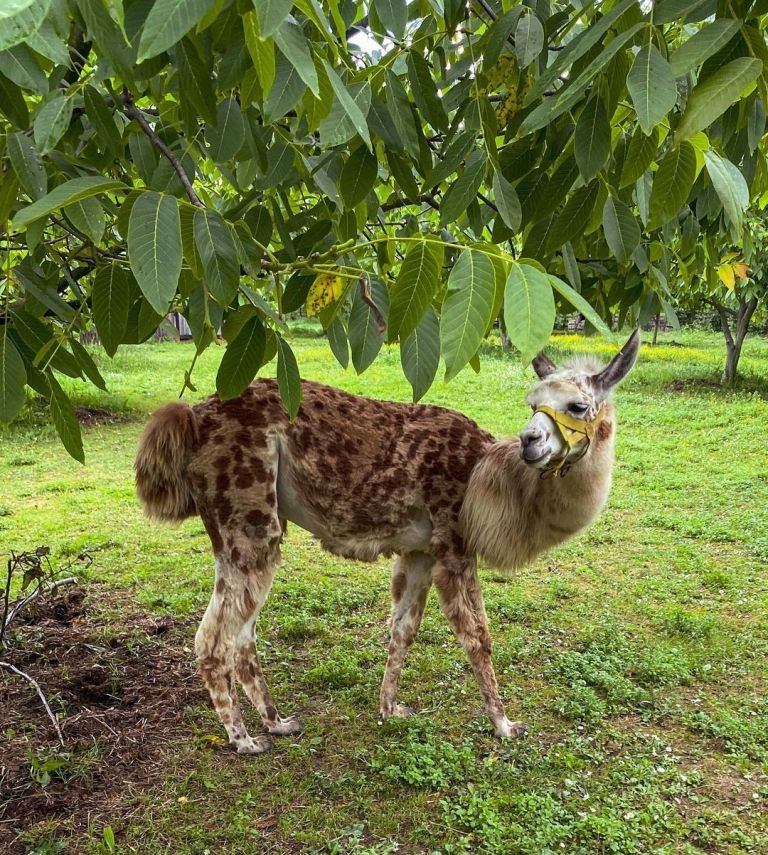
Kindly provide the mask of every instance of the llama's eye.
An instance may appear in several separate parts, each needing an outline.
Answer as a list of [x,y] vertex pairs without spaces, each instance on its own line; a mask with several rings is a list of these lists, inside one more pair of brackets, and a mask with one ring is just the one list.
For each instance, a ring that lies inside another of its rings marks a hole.
[[578,415],[584,415],[587,411],[588,407],[586,404],[574,402],[574,403],[569,404],[569,409],[573,414]]

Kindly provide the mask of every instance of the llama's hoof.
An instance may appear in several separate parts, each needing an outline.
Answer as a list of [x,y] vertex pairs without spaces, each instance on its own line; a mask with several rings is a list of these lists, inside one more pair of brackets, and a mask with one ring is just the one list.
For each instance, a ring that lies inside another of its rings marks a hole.
[[397,718],[406,718],[411,716],[415,714],[415,710],[411,707],[407,705],[403,704],[397,703],[394,708],[392,712],[392,717]]
[[263,753],[273,747],[273,741],[265,736],[252,737],[248,736],[243,739],[235,743],[238,754],[247,755],[255,755]]
[[522,722],[512,722],[505,718],[501,721],[496,723],[495,728],[496,737],[510,739],[515,738],[519,738],[527,734],[529,726]]
[[284,718],[280,717],[274,722],[270,722],[265,725],[268,732],[273,735],[290,735],[300,733],[303,729],[300,720],[294,716]]
[[380,715],[382,722],[393,718],[406,718],[414,714],[415,710],[411,707],[404,704],[396,703],[391,708],[383,709],[385,708],[380,709]]

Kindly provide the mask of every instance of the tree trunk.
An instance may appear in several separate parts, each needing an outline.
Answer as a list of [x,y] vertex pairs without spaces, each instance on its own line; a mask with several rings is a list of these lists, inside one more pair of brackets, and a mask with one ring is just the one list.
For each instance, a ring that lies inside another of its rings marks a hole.
[[653,339],[653,345],[656,345],[658,336],[660,321],[660,313],[657,313],[655,319],[655,323]]
[[754,297],[747,301],[741,300],[737,311],[731,313],[732,317],[727,316],[729,311],[720,304],[716,304],[722,323],[723,331],[726,341],[726,361],[721,382],[731,386],[735,381],[737,375],[738,365],[744,341],[748,332],[749,324],[758,304],[757,298]]

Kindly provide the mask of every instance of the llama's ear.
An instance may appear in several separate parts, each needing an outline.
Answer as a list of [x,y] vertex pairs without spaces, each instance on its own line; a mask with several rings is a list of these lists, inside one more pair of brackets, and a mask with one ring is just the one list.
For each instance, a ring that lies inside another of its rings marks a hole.
[[638,355],[640,346],[640,329],[636,328],[621,350],[602,371],[592,377],[592,383],[597,393],[608,394],[612,388],[624,379],[632,368]]
[[536,373],[541,380],[545,378],[557,370],[556,365],[541,351],[532,361],[532,365]]

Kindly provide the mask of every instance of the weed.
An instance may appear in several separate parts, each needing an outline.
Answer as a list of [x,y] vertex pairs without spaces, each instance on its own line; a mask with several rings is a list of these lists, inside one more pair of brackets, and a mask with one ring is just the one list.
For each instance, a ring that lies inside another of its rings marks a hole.
[[407,735],[403,744],[392,747],[379,746],[370,763],[370,768],[391,780],[405,783],[417,788],[429,790],[442,790],[452,784],[463,781],[472,773],[475,762],[472,746],[468,741],[462,742],[458,747],[427,732]]

